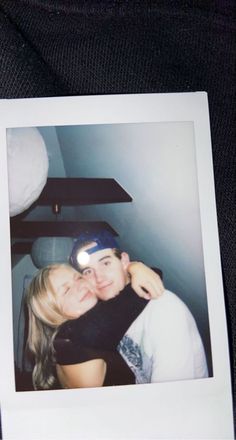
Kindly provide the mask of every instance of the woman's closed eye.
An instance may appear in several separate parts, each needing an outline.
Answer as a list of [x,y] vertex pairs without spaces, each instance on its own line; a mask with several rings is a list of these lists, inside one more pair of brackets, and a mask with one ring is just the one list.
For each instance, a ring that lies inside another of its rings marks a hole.
[[63,296],[68,294],[70,292],[73,285],[73,282],[69,282],[71,283],[67,283],[63,286],[62,293]]
[[70,287],[66,287],[68,288],[64,289],[63,294],[64,295],[68,294],[70,290]]
[[82,275],[84,276],[88,276],[92,274],[92,269],[87,269],[83,270],[83,271]]

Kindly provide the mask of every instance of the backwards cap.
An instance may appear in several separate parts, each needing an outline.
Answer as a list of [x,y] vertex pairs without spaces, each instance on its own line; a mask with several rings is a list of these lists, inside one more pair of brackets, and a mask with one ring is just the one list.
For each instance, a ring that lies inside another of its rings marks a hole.
[[86,253],[90,255],[100,250],[111,248],[119,248],[119,247],[113,235],[109,231],[105,230],[101,230],[99,231],[85,232],[80,234],[74,244],[70,258],[70,261],[73,267],[77,269],[81,269],[80,268],[78,260],[78,255],[82,247],[91,242],[97,243],[91,248],[87,250],[86,249]]

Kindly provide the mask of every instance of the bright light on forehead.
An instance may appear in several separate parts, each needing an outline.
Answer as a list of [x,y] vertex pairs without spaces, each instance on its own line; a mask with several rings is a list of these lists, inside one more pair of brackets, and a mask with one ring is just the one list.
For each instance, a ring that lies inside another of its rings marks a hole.
[[78,253],[77,257],[77,261],[79,265],[83,266],[87,264],[88,264],[90,257],[90,256],[86,251],[82,251]]

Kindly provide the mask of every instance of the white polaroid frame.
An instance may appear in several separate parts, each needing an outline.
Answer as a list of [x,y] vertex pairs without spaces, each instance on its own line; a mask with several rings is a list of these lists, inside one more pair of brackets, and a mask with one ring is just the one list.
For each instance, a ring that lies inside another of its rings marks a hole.
[[[191,93],[127,95],[77,97],[69,97],[5,100],[0,101],[0,136],[1,140],[0,159],[1,193],[0,205],[1,257],[0,271],[2,283],[0,301],[1,318],[0,323],[0,340],[1,352],[0,375],[0,391],[3,437],[21,439],[121,438],[230,439],[234,437],[233,426],[231,384],[226,322],[217,225],[212,157],[207,94],[203,92]],[[194,127],[199,196],[205,271],[206,278],[214,376],[206,379],[132,386],[74,390],[63,390],[38,392],[16,392],[14,378],[11,285],[10,243],[6,141],[6,128],[13,127],[48,126],[159,122],[172,122],[192,121]]]

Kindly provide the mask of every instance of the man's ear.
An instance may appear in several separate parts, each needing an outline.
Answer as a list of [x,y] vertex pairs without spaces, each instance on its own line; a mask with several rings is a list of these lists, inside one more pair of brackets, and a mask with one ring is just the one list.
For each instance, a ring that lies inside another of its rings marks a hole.
[[121,262],[124,270],[127,271],[128,266],[130,262],[130,259],[128,253],[124,252],[122,252],[121,255]]

